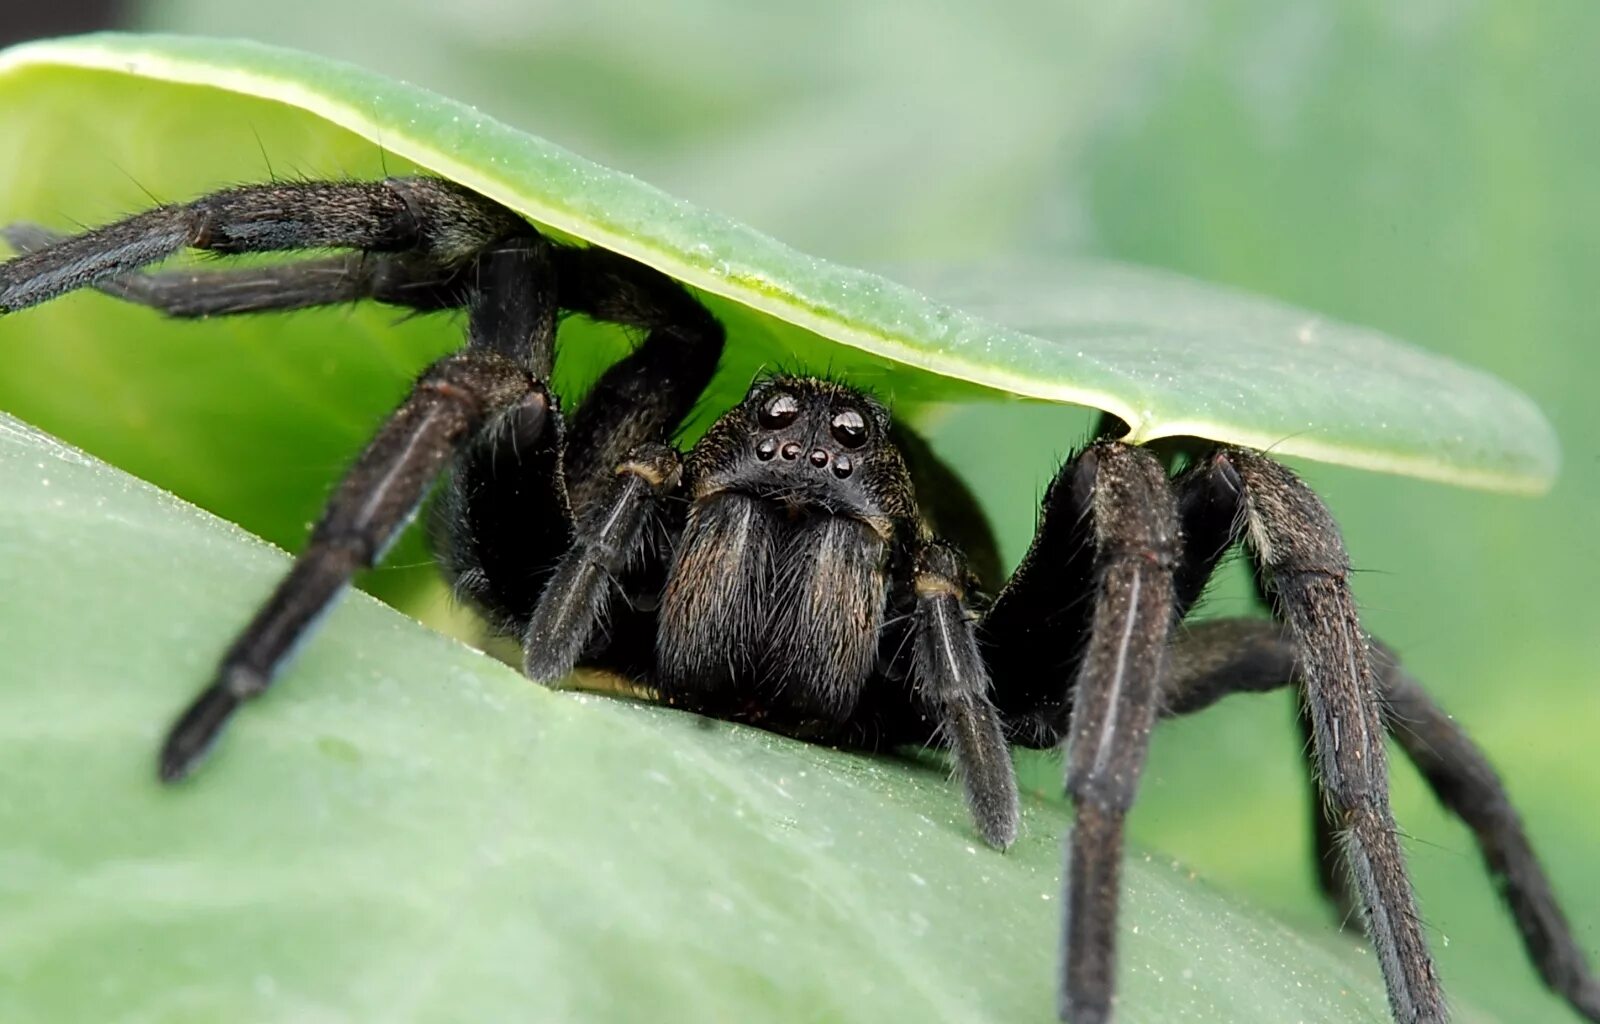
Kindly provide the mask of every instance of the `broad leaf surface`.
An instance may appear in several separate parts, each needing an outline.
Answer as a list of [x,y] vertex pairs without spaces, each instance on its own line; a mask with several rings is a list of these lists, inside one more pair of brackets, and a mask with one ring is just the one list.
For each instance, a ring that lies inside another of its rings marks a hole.
[[[774,362],[866,372],[887,361],[933,373],[891,369],[877,384],[908,405],[927,399],[975,395],[979,388],[1106,408],[1132,425],[1134,439],[1195,434],[1343,463],[1509,490],[1536,491],[1548,485],[1559,459],[1553,435],[1532,403],[1496,380],[1370,332],[1166,281],[1146,282],[1126,271],[1110,284],[1082,267],[1017,275],[992,268],[967,279],[972,300],[993,310],[993,319],[979,319],[882,278],[801,254],[745,226],[679,200],[423,90],[325,59],[253,44],[175,37],[102,36],[20,47],[0,61],[0,97],[30,123],[13,148],[29,160],[0,182],[11,216],[88,205],[86,194],[111,192],[112,161],[65,152],[59,137],[64,124],[103,145],[108,122],[136,133],[145,151],[204,135],[213,148],[254,160],[277,153],[300,171],[329,145],[372,163],[372,148],[472,186],[557,232],[628,253],[703,290],[736,339],[725,386],[711,397],[726,400],[751,369]],[[265,111],[246,96],[281,101],[270,117],[319,139],[297,149],[268,143],[258,123]],[[71,193],[16,180],[14,172],[88,161]],[[174,175],[141,166],[135,178],[169,196],[199,174]],[[159,120],[139,115],[158,94]],[[1040,290],[1063,301],[1041,307]],[[1183,372],[1201,361],[1205,375]]]
[[[0,593],[7,676],[0,705],[0,1020],[129,1020],[1052,1021],[1062,807],[1029,798],[1023,839],[1006,855],[982,847],[940,765],[851,755],[629,702],[541,690],[498,663],[438,636],[361,594],[344,603],[276,690],[241,716],[205,770],[180,788],[155,783],[152,758],[163,725],[200,683],[233,630],[288,564],[284,554],[15,420],[0,416],[0,558],[10,582]],[[1120,1021],[1251,1022],[1384,1020],[1376,965],[1351,944],[1308,940],[1219,896],[1174,862],[1133,852],[1125,890]]]

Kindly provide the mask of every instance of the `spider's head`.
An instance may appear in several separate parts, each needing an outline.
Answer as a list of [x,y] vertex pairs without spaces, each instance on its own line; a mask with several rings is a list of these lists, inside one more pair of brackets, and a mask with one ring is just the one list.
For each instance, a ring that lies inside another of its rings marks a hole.
[[916,517],[911,485],[905,463],[890,438],[890,415],[881,403],[862,392],[834,382],[804,377],[776,377],[757,381],[743,401],[721,417],[693,449],[686,462],[691,498],[697,502],[725,493],[736,493],[780,503],[793,511],[820,511],[861,520],[887,539],[898,524]]

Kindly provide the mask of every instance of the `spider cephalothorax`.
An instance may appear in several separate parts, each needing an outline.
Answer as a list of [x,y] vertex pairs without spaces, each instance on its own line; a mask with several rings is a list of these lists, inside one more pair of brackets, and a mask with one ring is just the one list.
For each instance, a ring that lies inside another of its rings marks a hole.
[[[467,309],[467,344],[427,369],[341,482],[294,568],[225,655],[214,679],[176,723],[159,757],[160,776],[173,781],[190,772],[240,703],[260,693],[353,573],[376,562],[442,474],[434,515],[436,549],[449,579],[495,630],[519,639],[528,676],[553,683],[581,664],[619,671],[666,702],[808,738],[873,749],[940,740],[950,747],[980,833],[998,847],[1016,834],[1017,793],[1006,743],[1067,746],[1067,788],[1078,810],[1069,841],[1060,1009],[1075,1024],[1110,1018],[1122,834],[1156,718],[1200,710],[1226,694],[1297,684],[1325,807],[1314,816],[1325,892],[1362,912],[1399,1022],[1447,1019],[1388,805],[1385,730],[1417,765],[1443,803],[1470,824],[1544,979],[1588,1019],[1600,1021],[1600,992],[1497,777],[1465,733],[1359,628],[1340,534],[1320,500],[1290,471],[1256,452],[1195,442],[1176,478],[1151,451],[1104,436],[1070,456],[1048,488],[1031,550],[1003,582],[986,524],[954,472],[879,402],[846,384],[793,376],[760,380],[685,453],[670,442],[718,367],[723,328],[690,294],[662,275],[611,252],[554,244],[509,210],[444,180],[410,178],[371,183],[297,183],[235,188],[65,239],[22,226],[7,235],[25,254],[0,266],[0,314],[88,285],[178,316],[237,314],[372,298],[417,310]],[[571,313],[618,323],[644,335],[569,411],[549,390],[559,319]],[[1276,620],[1225,620],[1177,629],[1225,552],[1246,550]],[[342,248],[352,253],[254,269],[144,274],[140,268],[190,246],[224,253]]]

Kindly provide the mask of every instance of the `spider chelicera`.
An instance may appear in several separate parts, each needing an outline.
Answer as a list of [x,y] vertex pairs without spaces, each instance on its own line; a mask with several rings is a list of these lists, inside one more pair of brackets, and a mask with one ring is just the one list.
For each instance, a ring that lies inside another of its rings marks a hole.
[[[1019,805],[1008,745],[1066,745],[1066,786],[1078,812],[1070,833],[1058,1009],[1073,1024],[1108,1021],[1113,1005],[1117,899],[1124,830],[1156,719],[1201,710],[1227,694],[1296,684],[1324,805],[1315,815],[1320,883],[1331,900],[1363,914],[1398,1022],[1448,1019],[1388,804],[1385,733],[1398,743],[1446,806],[1470,825],[1543,979],[1589,1020],[1600,1021],[1600,991],[1499,780],[1479,749],[1358,622],[1339,530],[1320,500],[1290,471],[1253,450],[1194,443],[1176,477],[1152,451],[1105,436],[1070,456],[1048,487],[1030,551],[1005,581],[983,515],[954,472],[874,398],[845,384],[804,377],[762,378],[685,453],[669,442],[718,367],[724,330],[699,302],[666,276],[612,252],[555,243],[508,209],[443,179],[412,177],[362,183],[281,183],[233,188],[64,239],[25,225],[6,230],[21,255],[0,266],[0,313],[11,313],[87,285],[182,318],[239,314],[371,299],[416,310],[467,309],[466,346],[430,366],[345,475],[292,570],[225,654],[213,680],[176,722],[158,756],[162,780],[188,775],[241,703],[260,694],[354,572],[375,564],[443,473],[434,519],[436,549],[449,580],[495,629],[521,639],[526,674],[552,684],[580,665],[612,669],[674,705],[822,742],[872,750],[941,741],[950,747],[979,833],[996,848],[1014,840]],[[644,336],[569,412],[549,390],[559,320],[570,313],[620,324]],[[1178,628],[1227,550],[1243,546],[1276,621],[1236,619]],[[139,269],[190,247],[223,254],[317,249],[349,252],[261,268],[143,273]]]

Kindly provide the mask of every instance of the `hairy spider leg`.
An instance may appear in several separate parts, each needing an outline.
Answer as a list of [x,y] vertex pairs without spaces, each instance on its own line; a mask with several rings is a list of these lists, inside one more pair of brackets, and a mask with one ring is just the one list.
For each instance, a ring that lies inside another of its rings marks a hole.
[[584,508],[639,446],[666,442],[689,415],[711,381],[723,352],[725,336],[720,322],[684,288],[665,275],[628,258],[603,249],[557,248],[557,268],[562,309],[597,320],[647,332],[641,344],[601,375],[572,416],[566,454],[567,482],[575,508]]
[[1343,826],[1345,849],[1396,1020],[1429,1024],[1449,1019],[1423,929],[1388,801],[1388,780],[1379,701],[1367,646],[1348,583],[1349,563],[1337,526],[1319,499],[1291,471],[1255,452],[1230,448],[1213,452],[1180,478],[1179,491],[1196,488],[1209,492],[1203,500],[1218,508],[1233,507],[1234,536],[1245,543],[1276,617],[1287,627],[1298,652],[1303,698],[1312,722],[1313,745],[1323,798]]
[[615,582],[643,555],[651,517],[657,510],[657,502],[677,490],[682,474],[682,458],[674,448],[660,443],[637,446],[619,465],[579,520],[575,541],[559,561],[539,599],[523,633],[524,672],[530,679],[547,684],[556,683],[573,670],[597,629],[604,625]]
[[[1187,615],[1213,577],[1220,562],[1235,543],[1239,509],[1236,497],[1206,484],[1193,472],[1181,475],[1175,482],[1185,552],[1176,577],[1180,618]],[[1335,827],[1328,815],[1313,765],[1308,778],[1314,810],[1313,844],[1315,869],[1320,892],[1335,906],[1342,922],[1353,918],[1358,912]],[[1313,724],[1303,696],[1297,697],[1298,716],[1306,751],[1314,750]],[[1257,576],[1257,592],[1264,605],[1270,608],[1270,600]],[[1188,452],[1201,463],[1209,452]]]
[[[1225,554],[1237,541],[1242,510],[1236,494],[1209,481],[1205,461],[1208,453],[1196,453],[1195,467],[1175,480],[1186,553],[1179,572],[1180,614],[1187,614]],[[1341,830],[1330,805],[1324,798],[1313,754],[1308,779],[1312,800],[1314,868],[1319,889],[1335,908],[1342,923],[1360,914],[1341,840]],[[1315,726],[1303,687],[1297,690],[1297,719],[1306,751],[1315,751]],[[1272,607],[1263,573],[1255,572],[1257,594],[1265,607]]]
[[[584,533],[576,520],[607,495],[612,474],[636,448],[667,437],[688,413],[713,374],[722,346],[722,328],[701,305],[667,277],[615,253],[549,244],[509,210],[438,178],[408,178],[376,183],[307,183],[245,187],[148,212],[84,235],[67,237],[28,225],[11,225],[4,236],[26,255],[6,265],[17,286],[0,277],[0,294],[17,306],[84,284],[176,317],[228,315],[373,299],[423,311],[463,306],[482,286],[483,263],[464,258],[499,244],[529,248],[522,281],[507,280],[478,317],[525,319],[549,335],[559,309],[650,331],[643,344],[604,374],[568,425],[552,395],[539,410],[509,409],[490,419],[457,458],[437,508],[435,539],[455,588],[503,632],[523,633],[558,561]],[[229,253],[344,245],[360,252],[259,267],[143,272],[134,269],[187,245]],[[530,347],[517,330],[485,323],[477,336],[526,365],[542,383],[550,378],[554,350],[548,344]]]
[[0,313],[14,312],[73,290],[120,277],[191,247],[222,254],[335,248],[379,252],[410,252],[435,267],[463,266],[493,241],[527,232],[527,224],[510,211],[458,185],[437,178],[412,177],[373,182],[300,182],[245,186],[216,192],[188,203],[161,206],[26,253],[0,265]]
[[992,699],[992,684],[977,630],[987,589],[1004,581],[997,541],[989,521],[968,485],[913,428],[896,422],[889,437],[904,459],[923,524],[932,537],[919,542],[914,564],[912,631],[912,677],[921,698],[939,723],[940,736],[951,749],[955,768],[976,826],[988,845],[1003,849],[1015,841],[1020,819],[1017,785],[1004,725]]
[[938,716],[944,738],[949,744],[974,820],[987,843],[1003,849],[1015,841],[1020,811],[1015,773],[999,714],[989,698],[990,682],[975,631],[976,617],[967,606],[966,594],[976,581],[953,546],[936,539],[923,543],[916,557],[914,588],[915,593],[913,675],[921,695]]
[[[1182,474],[1175,482],[1185,552],[1176,577],[1180,617],[1185,616],[1201,596],[1223,558],[1234,545],[1240,510],[1235,496],[1205,483],[1203,470]],[[1337,830],[1328,814],[1313,761],[1308,779],[1314,808],[1313,847],[1314,864],[1320,892],[1334,905],[1342,921],[1353,919],[1359,911],[1349,881],[1348,865],[1344,864]],[[1297,695],[1298,717],[1306,751],[1314,750],[1313,724],[1303,694]],[[1263,605],[1270,608],[1270,601],[1257,574],[1257,591]],[[1189,451],[1196,464],[1203,463],[1209,450]]]
[[[1504,786],[1483,752],[1383,644],[1372,642],[1372,661],[1388,732],[1415,765],[1441,804],[1470,826],[1489,871],[1517,923],[1528,955],[1548,986],[1590,1021],[1600,1021],[1600,986],[1560,907]],[[1172,651],[1172,667],[1163,680],[1163,715],[1176,716],[1202,711],[1232,693],[1269,692],[1286,685],[1301,685],[1295,640],[1278,624],[1248,618],[1206,622],[1186,630]],[[1318,800],[1317,818],[1324,817]]]
[[[1069,700],[1066,787],[1078,811],[1068,841],[1059,1013],[1074,1024],[1109,1021],[1115,982],[1116,924],[1125,817],[1134,800],[1158,706],[1158,687],[1176,614],[1174,574],[1180,550],[1175,498],[1162,465],[1146,450],[1101,440],[1064,465],[1048,490],[1034,544],[984,622],[1002,712],[1025,723],[1024,740],[1036,742],[1060,725],[1059,711]],[[1047,673],[1062,648],[1082,653],[1070,685],[1054,669],[1055,693],[1040,693],[1037,680],[1017,672]]]
[[[170,317],[187,319],[301,309],[373,299],[423,312],[463,306],[471,288],[461,267],[442,267],[415,253],[379,253],[355,252],[258,266],[226,268],[192,268],[147,272],[134,271],[94,281],[94,289],[121,300],[152,308]],[[70,237],[32,224],[20,223],[0,228],[0,236],[24,255]]]
[[[377,253],[361,252],[254,267],[129,273],[97,282],[99,291],[182,319],[292,310],[363,300],[381,301],[422,312],[465,306],[483,288],[485,269],[506,277],[493,286],[497,301],[478,307],[479,336],[525,365],[539,381],[548,381],[553,369],[558,280],[582,252],[553,245],[524,223],[520,235],[494,243],[499,247],[525,249],[525,256],[491,265],[472,260],[460,267],[443,267],[419,252]],[[565,425],[556,396],[545,394],[546,402],[501,409],[468,438],[434,507],[434,543],[461,596],[482,610],[494,629],[519,634],[558,557],[573,543],[573,524],[561,464]],[[26,252],[64,237],[29,225],[12,225],[2,232],[11,243]],[[483,565],[506,565],[517,569],[488,576]],[[521,325],[491,322],[506,318],[522,321]]]
[[[571,671],[601,624],[645,632],[651,625],[628,608],[610,608],[618,580],[648,552],[682,476],[678,455],[667,443],[700,398],[715,372],[725,342],[722,327],[686,290],[661,273],[606,250],[553,246],[558,294],[562,310],[647,332],[633,352],[607,368],[566,422],[558,445],[524,445],[515,434],[489,434],[458,457],[436,517],[436,546],[457,591],[477,604],[498,629],[523,640],[525,672],[537,680],[553,683]],[[653,649],[653,639],[635,637],[640,642],[616,645],[635,652]],[[649,670],[647,663],[616,666],[639,675]]]
[[1077,1024],[1108,1020],[1114,983],[1115,935],[1125,817],[1134,800],[1155,717],[1157,684],[1165,669],[1167,642],[1174,619],[1172,572],[1177,552],[1176,515],[1166,475],[1154,458],[1139,450],[1116,443],[1093,446],[1085,456],[1094,460],[1091,506],[1098,582],[1092,633],[1075,686],[1067,749],[1067,789],[1077,810],[1070,840],[1059,1012]]
[[519,348],[549,348],[550,321],[534,303],[501,300],[509,288],[519,297],[535,262],[537,247],[499,249],[482,256],[479,274],[483,284],[471,303],[468,347],[433,364],[360,455],[336,489],[304,552],[265,604],[225,654],[212,682],[175,723],[159,755],[159,773],[166,782],[183,778],[213,744],[229,717],[243,702],[260,694],[358,570],[374,566],[413,515],[449,456],[493,415],[512,409],[526,423],[540,422],[551,404],[547,391],[526,363],[507,354]]

